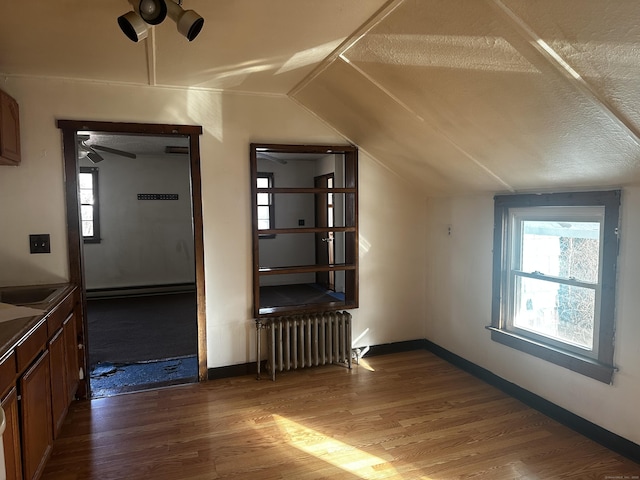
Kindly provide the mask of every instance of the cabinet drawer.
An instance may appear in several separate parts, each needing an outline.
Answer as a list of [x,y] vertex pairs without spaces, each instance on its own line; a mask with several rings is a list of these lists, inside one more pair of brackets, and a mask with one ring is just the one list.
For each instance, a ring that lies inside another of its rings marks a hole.
[[15,354],[13,350],[3,357],[0,361],[0,396],[12,386],[15,385],[16,371],[16,365]]
[[17,372],[23,372],[35,358],[39,352],[45,349],[47,341],[47,322],[43,320],[33,329],[29,333],[16,348]]
[[47,316],[47,328],[48,336],[50,337],[54,335],[56,331],[60,329],[63,323],[69,316],[72,312],[74,307],[76,295],[75,291],[70,294],[52,311]]

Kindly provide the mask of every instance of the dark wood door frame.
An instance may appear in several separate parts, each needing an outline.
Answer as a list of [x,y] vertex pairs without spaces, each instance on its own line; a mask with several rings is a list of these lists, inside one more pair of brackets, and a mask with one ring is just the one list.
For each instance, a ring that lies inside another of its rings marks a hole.
[[[315,248],[316,256],[315,260],[317,265],[330,265],[335,264],[335,236],[334,232],[317,232],[315,235]],[[315,227],[324,228],[335,226],[335,218],[331,218],[331,225],[329,225],[329,193],[316,193],[314,197],[315,221]],[[320,271],[316,273],[316,283],[329,290],[335,290],[335,271]],[[314,177],[314,188],[329,188],[329,181],[333,182],[334,177],[334,172]],[[331,188],[333,188],[333,183],[331,183]],[[334,210],[331,209],[332,215]]]
[[[81,293],[81,310],[83,325],[80,341],[86,346],[87,319],[86,314],[87,305],[83,261],[83,247],[80,222],[80,207],[78,189],[79,166],[76,151],[76,135],[78,131],[88,131],[119,134],[144,135],[175,135],[189,138],[190,163],[194,240],[197,311],[198,357],[198,377],[201,382],[207,379],[206,309],[205,295],[204,257],[202,207],[199,137],[202,133],[202,126],[87,121],[57,120],[57,126],[62,131],[67,222],[70,282],[79,286]],[[86,377],[79,387],[80,397],[89,398],[89,385],[86,379],[88,372],[88,352],[84,347],[81,362]]]

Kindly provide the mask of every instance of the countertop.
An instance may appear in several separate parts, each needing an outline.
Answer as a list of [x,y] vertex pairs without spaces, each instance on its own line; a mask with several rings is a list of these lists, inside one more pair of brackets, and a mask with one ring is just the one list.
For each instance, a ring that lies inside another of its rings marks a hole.
[[48,284],[44,285],[17,287],[0,287],[0,292],[7,290],[15,290],[19,288],[49,287],[60,288],[60,291],[46,303],[37,303],[26,305],[36,309],[44,310],[43,314],[14,319],[0,323],[0,359],[7,353],[13,349],[25,336],[28,332],[36,326],[64,299],[77,288],[71,284]]

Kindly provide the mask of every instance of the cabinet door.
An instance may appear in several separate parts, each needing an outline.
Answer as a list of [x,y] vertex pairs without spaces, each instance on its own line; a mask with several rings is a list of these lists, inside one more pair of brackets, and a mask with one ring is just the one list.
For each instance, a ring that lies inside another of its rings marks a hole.
[[78,341],[77,318],[75,314],[71,314],[65,321],[63,325],[66,360],[67,390],[67,407],[75,397],[79,383],[79,360]]
[[53,442],[52,431],[50,373],[49,354],[46,350],[19,380],[21,399],[21,421],[23,464],[23,471],[25,480],[31,480],[39,477],[51,452]]
[[21,159],[20,146],[19,113],[17,101],[4,92],[0,91],[0,164],[18,165]]
[[5,412],[6,426],[3,436],[4,452],[6,475],[6,480],[22,480],[21,452],[17,393],[15,386],[9,392],[2,400],[1,406]]
[[51,404],[53,435],[56,439],[58,431],[62,424],[68,407],[67,396],[67,384],[66,357],[64,337],[62,328],[60,328],[56,334],[50,339],[48,349],[49,349],[51,381]]

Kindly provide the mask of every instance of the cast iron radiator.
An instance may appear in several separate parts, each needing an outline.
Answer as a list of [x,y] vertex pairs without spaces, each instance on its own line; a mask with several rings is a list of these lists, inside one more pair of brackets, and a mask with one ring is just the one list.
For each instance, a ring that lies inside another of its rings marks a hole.
[[257,319],[257,323],[258,377],[260,379],[260,331],[264,328],[267,332],[267,367],[274,382],[277,371],[281,371],[335,363],[345,364],[351,369],[351,314],[347,312],[332,311],[325,312]]

